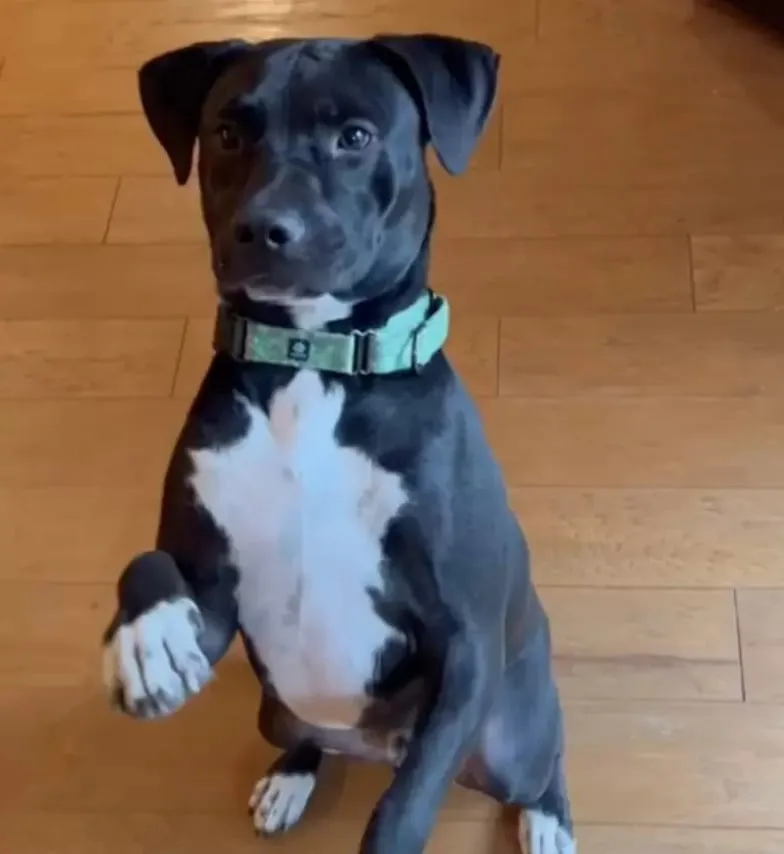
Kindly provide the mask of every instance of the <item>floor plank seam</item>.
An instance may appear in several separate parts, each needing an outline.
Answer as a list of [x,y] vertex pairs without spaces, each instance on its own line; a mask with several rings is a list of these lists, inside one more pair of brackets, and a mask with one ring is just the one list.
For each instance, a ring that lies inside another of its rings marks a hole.
[[686,240],[689,269],[689,277],[691,306],[692,312],[696,314],[698,310],[697,291],[695,275],[694,253],[693,244],[693,235],[689,235]]
[[119,197],[121,187],[122,177],[117,177],[113,196],[109,208],[106,226],[100,243],[106,246],[108,239],[114,214]]
[[735,624],[737,640],[738,654],[738,658],[740,669],[740,683],[742,702],[747,704],[748,698],[747,691],[743,650],[742,627],[740,612],[738,592],[738,587],[733,587],[733,598],[735,614]]
[[175,360],[174,369],[168,397],[175,400],[178,382],[182,365],[182,361],[186,343],[190,322],[190,318],[187,317],[183,319],[181,336],[177,354]]

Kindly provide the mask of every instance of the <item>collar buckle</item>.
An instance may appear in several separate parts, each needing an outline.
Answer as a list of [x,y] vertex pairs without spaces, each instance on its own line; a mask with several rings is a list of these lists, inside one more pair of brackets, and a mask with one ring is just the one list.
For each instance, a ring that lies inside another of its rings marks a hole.
[[354,341],[353,366],[353,371],[356,375],[363,376],[367,376],[371,374],[370,365],[370,340],[372,332],[367,330],[359,331],[355,330],[352,334]]
[[216,314],[216,319],[213,336],[213,348],[217,351],[223,350],[234,360],[243,360],[245,356],[245,346],[247,337],[248,323],[245,319],[233,313],[225,306],[221,305]]
[[234,360],[242,360],[245,356],[245,348],[247,337],[248,323],[244,318],[236,317],[232,325],[231,334],[231,348]]

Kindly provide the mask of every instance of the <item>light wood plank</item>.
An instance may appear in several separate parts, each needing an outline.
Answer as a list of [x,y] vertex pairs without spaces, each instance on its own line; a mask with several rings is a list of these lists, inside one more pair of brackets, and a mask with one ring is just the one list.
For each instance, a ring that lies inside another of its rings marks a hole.
[[77,685],[94,683],[101,637],[113,613],[115,597],[113,585],[100,585],[1,582],[0,591],[0,685],[29,686]]
[[450,238],[442,235],[438,229],[434,243],[432,277],[433,285],[447,295],[456,311],[481,311],[498,315],[553,315],[614,312],[675,312],[691,310],[691,274],[687,241],[683,238],[558,238],[538,239]]
[[113,178],[68,178],[35,179],[20,181],[4,180],[0,188],[0,245],[19,244],[100,242],[106,232],[111,208],[117,189],[117,180]]
[[171,393],[185,325],[183,321],[164,320],[44,321],[0,321],[0,398],[99,397],[166,397]]
[[40,65],[28,61],[7,61],[0,75],[0,116],[15,116],[99,113],[103,114],[139,112],[140,106],[135,68],[104,68],[98,71],[92,66],[64,66],[53,70],[50,64]]
[[704,310],[759,310],[784,308],[784,235],[696,235],[692,239],[696,308]]
[[692,700],[740,700],[742,696],[734,599],[731,591],[643,590],[607,590],[541,587],[542,598],[551,620],[557,674],[563,695],[568,698],[593,699],[622,698]]
[[74,0],[27,3],[11,6],[4,22],[16,36],[7,45],[8,62],[30,62],[30,56],[46,55],[53,66],[134,67],[156,53],[196,41],[229,38],[265,39],[289,35],[312,34],[327,37],[369,37],[378,32],[417,32],[440,31],[517,47],[531,43],[534,34],[535,0],[523,0],[501,18],[487,14],[487,7],[476,0],[460,0],[452,6],[446,21],[441,8],[408,0],[356,0],[286,4],[241,0],[208,5],[175,0],[156,3],[139,3],[134,0],[118,0],[102,5],[99,15],[93,3]]
[[742,590],[737,591],[740,635],[742,643],[742,656],[747,699],[751,701],[784,703],[784,590]]
[[28,177],[33,176],[115,176],[121,174],[151,174],[170,175],[170,168],[163,152],[140,116],[113,115],[91,116],[44,116],[7,117],[3,119],[4,132],[0,138],[0,167],[5,175]]
[[[711,233],[784,232],[784,216],[778,196],[772,188],[778,185],[762,176],[754,180],[740,177],[732,170],[699,188],[641,182],[622,185],[597,183],[578,185],[557,175],[547,178],[522,170],[507,169],[502,156],[501,172],[468,173],[458,178],[438,178],[439,202],[438,230],[443,236],[464,237],[528,237],[682,235],[698,232]],[[580,270],[573,274],[579,280]]]
[[[446,349],[455,369],[459,372],[470,391],[474,394],[492,396],[497,392],[498,342],[498,319],[485,316],[452,316],[452,328]],[[212,357],[213,318],[189,318],[188,325],[174,393],[183,398],[192,398],[198,389]]]
[[[779,491],[619,490],[521,489],[511,491],[511,499],[531,542],[534,573],[540,584],[609,587],[769,587],[784,586],[784,534],[779,520],[784,516],[784,495]],[[153,544],[161,472],[145,487],[57,487],[0,489],[0,538],[4,542],[7,557],[0,566],[0,578],[75,581],[112,581],[129,557]],[[47,537],[41,537],[41,519],[47,519]]]
[[[493,314],[505,312],[528,314],[644,310],[666,311],[691,310],[691,292],[688,244],[681,238],[667,238],[531,240],[496,239],[490,232],[485,239],[450,238],[450,231],[458,231],[447,222],[436,227],[433,267],[433,285],[444,291],[456,305]],[[196,187],[178,188],[170,181],[153,178],[124,178],[109,233],[109,242],[118,243],[204,241]],[[151,222],[149,210],[162,210],[167,214]],[[452,205],[441,205],[439,209],[450,215]],[[470,181],[470,174],[458,181]]]
[[[220,8],[205,11],[203,6],[190,6],[195,13],[190,15],[186,10],[172,10],[161,4],[115,3],[107,5],[99,17],[85,2],[57,2],[49,3],[31,3],[13,15],[13,27],[20,38],[28,39],[31,51],[20,50],[18,45],[12,43],[6,51],[8,65],[22,69],[35,64],[31,59],[35,44],[51,58],[47,66],[55,76],[62,69],[84,68],[99,73],[106,69],[134,72],[146,60],[158,54],[200,41],[243,38],[253,41],[279,37],[283,29],[279,19],[222,17]],[[332,28],[337,31],[342,23],[339,19]],[[308,20],[302,20],[303,26],[308,27]]]
[[0,581],[75,583],[105,582],[113,585],[120,573],[134,555],[153,547],[157,524],[157,511],[164,471],[160,469],[157,474],[150,472],[147,486],[118,487],[111,484],[83,487],[0,487],[0,538],[4,544],[5,559],[0,564]]
[[487,430],[510,485],[574,486],[723,487],[784,487],[784,459],[779,451],[784,443],[784,399],[752,398],[730,408],[722,398],[598,398],[534,399],[506,397],[481,401]]
[[0,401],[0,423],[4,424],[0,438],[0,486],[141,486],[158,484],[185,414],[183,401],[161,400],[135,401],[126,400],[106,401]]
[[776,112],[775,82],[784,69],[784,59],[777,43],[728,13],[729,3],[684,3],[679,0],[638,0],[634,4],[604,0],[545,0],[540,5],[538,43],[527,51],[509,51],[506,60],[506,83],[509,91],[567,91],[583,93],[587,98],[610,92],[634,92],[644,97],[675,93],[698,102],[718,97],[737,96],[766,101]]
[[545,182],[624,188],[634,182],[650,187],[671,187],[681,192],[697,192],[729,174],[750,181],[751,198],[756,197],[755,186],[767,178],[776,181],[784,172],[778,153],[784,145],[784,130],[777,116],[748,97],[721,97],[685,99],[676,90],[668,97],[644,99],[638,91],[587,98],[577,92],[507,96],[502,157],[506,169],[523,169]]
[[701,829],[686,827],[635,827],[586,825],[578,828],[580,851],[589,854],[668,854],[767,854],[779,854],[784,844],[784,832],[773,830],[740,830],[732,828],[710,829]]
[[622,819],[625,824],[712,826],[781,829],[784,824],[778,805],[784,758],[784,725],[780,708],[720,703],[671,704],[643,702],[622,705],[616,703],[575,704],[567,708],[567,723],[571,753],[568,762],[577,822],[613,823]]
[[530,539],[534,574],[540,583],[551,585],[587,585],[599,587],[779,587],[784,586],[784,492],[777,490],[617,489],[524,488],[511,490],[511,501]]
[[[159,809],[233,813],[241,822],[249,788],[275,754],[261,742],[254,728],[258,690],[247,666],[228,661],[215,682],[184,711],[151,727],[111,716],[98,689],[11,687],[0,696],[0,709],[9,731],[15,732],[0,789],[7,811],[45,809],[125,812],[129,803],[142,813]],[[629,824],[687,824],[698,826],[783,828],[778,787],[784,774],[784,723],[778,707],[732,703],[622,703],[612,702],[568,704],[569,769],[577,822],[611,823],[621,815]],[[352,763],[343,774],[341,762],[329,762],[327,784],[321,786],[308,821],[321,822],[325,833],[335,819],[365,820],[390,778],[388,769]],[[454,787],[444,807],[441,820],[492,820],[498,809],[485,798]]]
[[[530,540],[534,573],[540,584],[609,587],[784,587],[784,533],[780,521],[784,514],[784,493],[777,491],[628,490],[512,489],[510,498]],[[145,487],[53,487],[0,489],[0,539],[5,545],[6,558],[0,565],[0,578],[66,581],[112,581],[131,555],[153,545],[162,468]],[[47,537],[41,537],[41,520],[46,519]]]
[[[80,115],[85,110],[70,106],[60,97],[58,109],[29,115],[8,115],[3,120],[4,132],[0,140],[0,167],[6,175],[27,177],[50,176],[159,175],[173,180],[171,165],[143,116],[133,106],[130,114],[111,114],[119,112],[110,108],[95,115]],[[500,111],[492,117],[471,164],[473,169],[498,169],[501,155]],[[92,97],[88,88],[83,97]],[[0,116],[4,110],[0,100]]]
[[41,320],[56,317],[62,320],[100,320],[106,318],[176,318],[194,314],[209,314],[215,304],[214,288],[207,247],[199,244],[179,246],[48,246],[0,248],[0,318],[19,320]]
[[197,181],[192,180],[184,187],[179,187],[172,177],[141,177],[129,176],[122,179],[107,238],[110,244],[206,242],[206,234],[201,218]]
[[[14,737],[15,750],[3,761],[8,772],[21,775],[12,785],[10,776],[0,781],[0,792],[6,809],[34,808],[78,810],[123,812],[122,800],[135,793],[141,797],[134,808],[145,813],[165,804],[167,810],[235,812],[243,823],[249,821],[243,813],[252,782],[276,752],[262,745],[254,723],[259,691],[246,667],[235,666],[222,674],[204,692],[176,716],[146,727],[110,711],[101,683],[100,645],[96,642],[93,680],[90,685],[48,687],[7,685],[0,695],[0,713]],[[41,786],[33,783],[32,761],[41,762],[47,754],[46,774],[37,773]],[[33,748],[36,758],[30,753],[25,764],[23,753]],[[54,704],[46,711],[40,703]]]
[[756,395],[784,395],[784,316],[767,313],[709,313],[673,315],[637,315],[551,319],[503,318],[502,323],[501,354],[501,394],[561,397],[587,395],[629,396],[663,395],[678,396],[701,395],[744,398]]
[[[224,849],[236,854],[257,854],[260,844],[246,815],[194,814],[164,812],[152,813],[124,812],[113,816],[98,814],[27,811],[10,815],[0,828],[0,844],[8,850],[23,850],[27,854],[82,854],[87,846],[97,854],[143,854],[150,851],[164,850],[169,854],[204,854]],[[437,824],[426,854],[519,854],[519,845],[515,845],[513,827],[470,821],[455,819]],[[306,852],[323,848],[325,838],[329,839],[329,850],[357,851],[367,822],[360,820],[328,820],[316,817],[309,811],[305,820],[291,833],[266,843],[283,852]],[[722,850],[719,854],[736,854]],[[767,848],[759,854],[769,854]]]
[[[733,700],[742,699],[734,601],[732,591],[592,590],[542,587],[543,600],[551,618],[559,683],[566,698],[593,699],[611,698]],[[108,584],[73,583],[71,556],[58,564],[66,582],[2,582],[0,606],[0,685],[75,685],[89,683],[94,677],[96,644],[114,609],[114,581],[128,560],[145,547],[141,541],[118,562],[104,568]],[[241,644],[236,644],[231,656],[241,660],[246,656]],[[39,619],[42,613],[51,614],[46,620]]]
[[[238,814],[158,812],[141,813],[127,810],[114,814],[25,810],[4,814],[0,832],[0,844],[8,851],[23,851],[28,854],[82,854],[88,848],[98,854],[141,854],[153,850],[164,850],[169,854],[210,854],[218,848],[224,848],[236,854],[256,854],[260,843],[252,832],[247,819]],[[576,832],[581,854],[747,854],[779,854],[784,844],[784,832],[773,830],[671,828],[599,825],[579,825]],[[439,821],[427,850],[428,854],[520,854],[515,840],[513,816],[508,816],[502,822],[485,825],[477,821],[454,819]],[[275,839],[275,849],[285,852],[308,852],[323,846],[326,833],[331,849],[343,851],[356,851],[366,824],[361,820],[319,821],[310,812],[294,833]]]
[[[590,240],[460,240],[436,239],[431,280],[434,287],[449,297],[455,315],[466,313],[528,315],[648,311],[665,312],[689,311],[691,303],[687,244],[680,239]],[[81,247],[0,247],[0,317],[13,319],[117,317],[208,316],[215,303],[206,237],[183,245],[142,244]]]
[[[521,170],[474,170],[454,179],[435,174],[439,203],[436,233],[440,238],[480,238],[623,236],[685,236],[692,232],[718,232],[733,233],[755,231],[784,232],[784,218],[779,199],[772,189],[775,182],[736,183],[732,173],[705,186],[698,193],[673,186],[577,186],[558,181],[539,181]],[[196,187],[180,188],[170,178],[131,176],[123,180],[109,235],[110,243],[183,242],[203,240]],[[160,213],[152,220],[149,213],[152,209]],[[579,270],[573,274],[579,282]]]

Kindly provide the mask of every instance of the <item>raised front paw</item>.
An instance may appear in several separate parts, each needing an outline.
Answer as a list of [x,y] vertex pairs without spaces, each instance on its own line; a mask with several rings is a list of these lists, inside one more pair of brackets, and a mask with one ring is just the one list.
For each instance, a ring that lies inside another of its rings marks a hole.
[[115,707],[135,717],[154,718],[166,716],[176,711],[192,696],[200,691],[212,678],[213,672],[198,643],[198,634],[201,623],[201,616],[197,605],[189,598],[179,598],[174,600],[160,602],[130,623],[122,624],[104,647],[104,683]]

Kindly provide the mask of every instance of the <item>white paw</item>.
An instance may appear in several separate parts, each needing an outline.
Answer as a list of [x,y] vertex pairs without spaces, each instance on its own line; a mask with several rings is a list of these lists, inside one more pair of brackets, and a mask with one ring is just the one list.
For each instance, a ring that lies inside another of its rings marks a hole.
[[524,854],[576,854],[577,849],[575,841],[569,832],[563,828],[555,817],[536,810],[530,810],[521,815],[519,829],[521,846]]
[[256,832],[267,835],[279,833],[289,830],[299,821],[305,811],[316,784],[316,774],[304,773],[287,774],[283,773],[273,773],[264,777],[256,784],[250,797],[249,806]]
[[133,622],[121,626],[104,650],[104,683],[112,699],[125,711],[136,717],[153,718],[168,715],[180,708],[188,698],[199,692],[212,677],[212,670],[196,639],[201,618],[198,608],[191,599],[181,598],[174,601],[160,602]]

